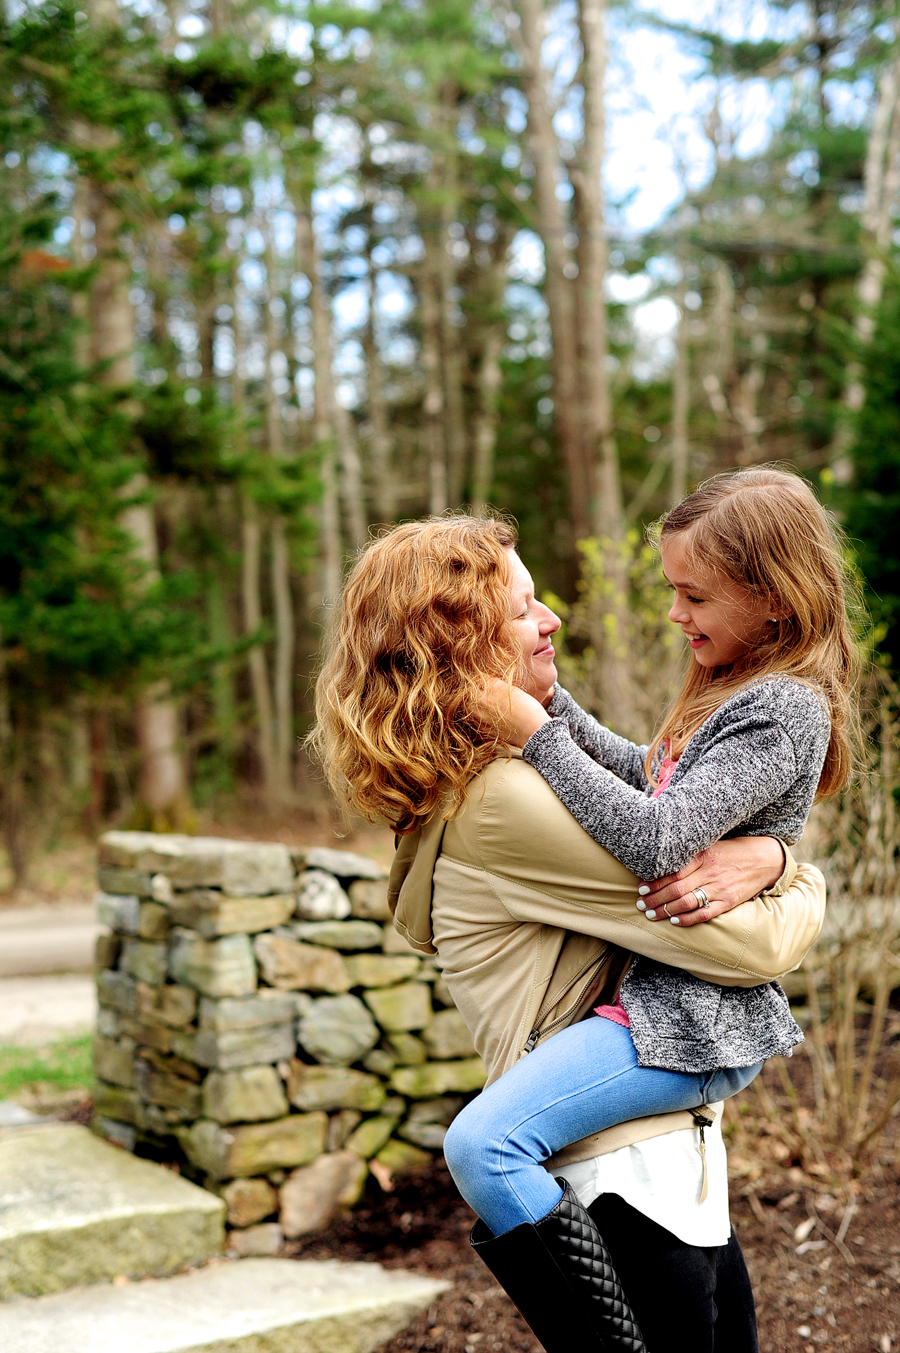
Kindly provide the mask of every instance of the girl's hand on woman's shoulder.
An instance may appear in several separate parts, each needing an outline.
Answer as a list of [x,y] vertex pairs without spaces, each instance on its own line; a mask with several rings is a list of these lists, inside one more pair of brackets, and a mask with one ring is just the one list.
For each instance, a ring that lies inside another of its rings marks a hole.
[[765,836],[745,836],[721,841],[701,852],[681,870],[650,883],[643,883],[637,905],[649,921],[666,921],[684,927],[701,924],[724,914],[778,882],[785,869],[784,847],[776,838]]

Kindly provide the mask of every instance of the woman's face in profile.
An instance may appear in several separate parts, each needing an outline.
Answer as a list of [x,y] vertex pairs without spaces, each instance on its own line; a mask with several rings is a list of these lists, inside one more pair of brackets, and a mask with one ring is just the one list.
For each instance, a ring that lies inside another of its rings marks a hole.
[[525,671],[523,686],[526,692],[543,703],[552,693],[557,676],[552,636],[560,629],[561,621],[550,609],[535,597],[533,580],[517,554],[509,550],[510,572],[511,613],[521,642]]

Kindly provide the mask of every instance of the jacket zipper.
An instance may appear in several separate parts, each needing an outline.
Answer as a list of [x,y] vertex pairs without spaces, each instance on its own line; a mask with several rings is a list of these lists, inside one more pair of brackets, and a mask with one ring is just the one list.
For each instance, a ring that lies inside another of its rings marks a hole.
[[[558,1027],[563,1026],[571,1020],[567,1012],[543,1028],[539,1026],[533,1029],[529,1035],[523,1048],[523,1055],[530,1053],[534,1048],[540,1039],[553,1033]],[[582,972],[575,975],[567,987],[559,994],[558,1001],[563,1000],[572,990],[584,974],[584,969]],[[582,993],[586,988],[593,975],[593,970],[582,988]],[[591,968],[596,969],[593,963]],[[575,1003],[576,1007],[578,1003],[576,999]]]

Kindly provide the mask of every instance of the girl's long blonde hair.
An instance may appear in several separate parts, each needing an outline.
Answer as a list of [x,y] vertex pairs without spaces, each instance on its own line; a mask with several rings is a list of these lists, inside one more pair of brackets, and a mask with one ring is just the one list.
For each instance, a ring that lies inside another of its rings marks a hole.
[[796,475],[772,468],[754,468],[717,476],[702,485],[666,515],[655,532],[660,543],[678,533],[686,533],[690,556],[705,570],[713,569],[770,605],[779,617],[770,639],[733,664],[707,669],[694,661],[649,750],[646,765],[652,779],[663,751],[676,759],[699,728],[724,701],[749,682],[776,675],[790,675],[812,686],[826,705],[831,721],[831,738],[818,788],[819,799],[835,794],[847,783],[853,769],[858,653],[848,611],[859,604],[858,591],[847,564],[844,538],[837,524],[817,500],[809,485]]
[[511,622],[509,551],[516,547],[516,532],[504,521],[456,515],[400,525],[365,547],[339,599],[325,662],[316,686],[316,726],[309,739],[338,798],[365,819],[386,821],[397,833],[410,833],[441,811],[450,812],[461,805],[468,780],[484,768],[503,744],[498,713],[496,727],[472,714],[491,678],[514,681],[521,669],[521,648]]

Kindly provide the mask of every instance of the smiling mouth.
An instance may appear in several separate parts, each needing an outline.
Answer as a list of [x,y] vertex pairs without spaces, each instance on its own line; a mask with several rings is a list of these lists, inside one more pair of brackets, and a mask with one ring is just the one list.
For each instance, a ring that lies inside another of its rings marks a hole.
[[553,645],[551,643],[538,650],[534,651],[533,657],[541,657],[549,655],[554,655],[555,651]]

